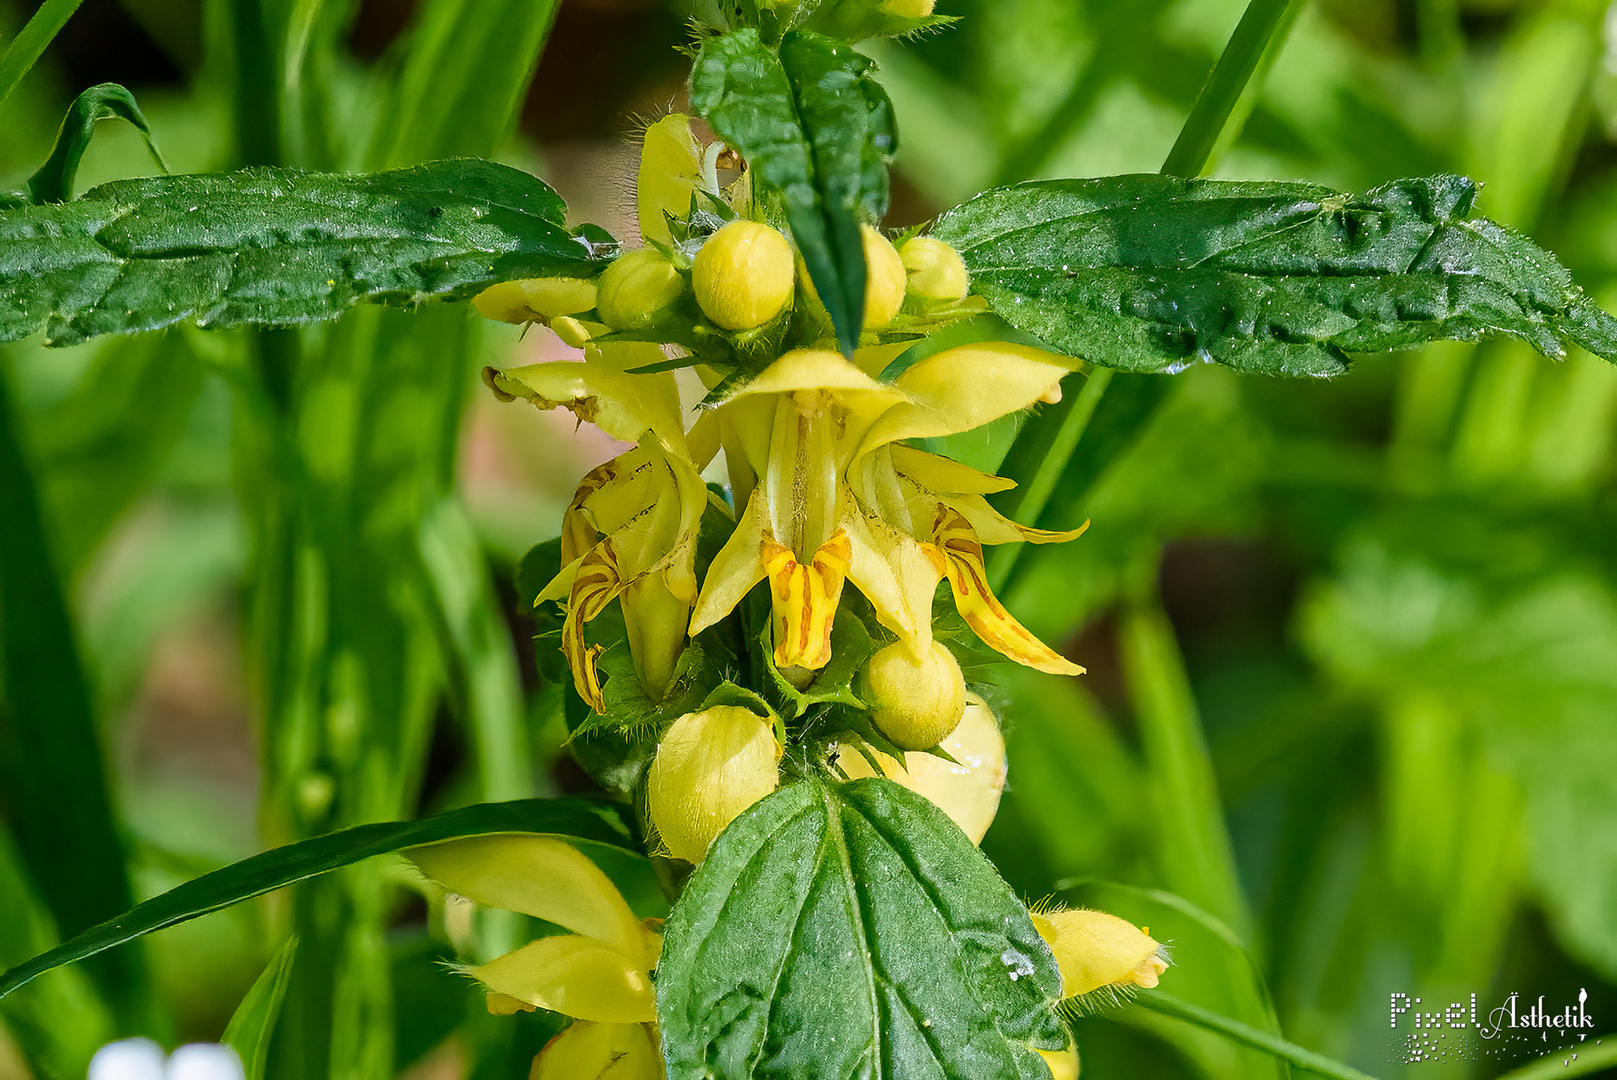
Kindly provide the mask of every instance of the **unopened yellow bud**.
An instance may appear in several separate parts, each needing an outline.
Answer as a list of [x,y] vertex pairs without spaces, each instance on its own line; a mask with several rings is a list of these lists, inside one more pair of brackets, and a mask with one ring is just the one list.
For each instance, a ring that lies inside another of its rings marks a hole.
[[648,326],[685,291],[684,280],[669,260],[655,249],[647,248],[626,253],[606,268],[599,280],[597,309],[602,321],[616,330],[636,330]]
[[946,242],[929,237],[918,236],[908,240],[898,252],[907,274],[907,286],[910,293],[925,300],[952,302],[964,299],[969,287],[969,276],[961,256]]
[[882,774],[929,799],[955,821],[973,842],[979,844],[995,818],[1006,780],[1006,755],[1003,737],[992,712],[980,698],[968,693],[965,710],[958,727],[937,745],[954,761],[923,751],[905,752],[902,763],[870,747],[845,747],[838,762],[850,779],[876,775],[865,755],[869,754],[881,766]]
[[1168,965],[1161,952],[1161,946],[1144,931],[1121,918],[1099,911],[1077,909],[1032,914],[1034,924],[1053,952],[1062,978],[1062,997],[1068,998],[1092,992],[1103,987],[1133,988],[1154,988]]
[[648,776],[647,795],[651,819],[670,854],[693,863],[700,863],[713,840],[741,813],[778,787],[780,748],[769,720],[743,707],[717,706],[681,717],[672,724],[661,741]]
[[966,704],[966,690],[959,664],[946,646],[934,641],[927,652],[918,657],[905,642],[896,642],[878,651],[870,660],[865,676],[866,700],[871,708],[873,724],[895,745],[906,750],[924,750],[935,746],[959,724]]
[[867,273],[864,310],[864,326],[868,329],[878,329],[891,323],[902,307],[907,283],[907,276],[905,266],[893,244],[868,224],[861,227]]
[[935,0],[882,0],[881,7],[885,13],[896,17],[917,19],[931,16],[935,6]]
[[718,326],[734,331],[753,329],[773,320],[785,309],[794,289],[794,262],[790,244],[778,230],[758,222],[742,220],[726,224],[708,239],[695,257],[692,268],[693,287],[702,312]]
[[597,284],[589,280],[563,277],[527,279],[495,284],[474,297],[473,304],[484,317],[497,321],[512,323],[546,322],[551,319],[587,311],[597,305]]

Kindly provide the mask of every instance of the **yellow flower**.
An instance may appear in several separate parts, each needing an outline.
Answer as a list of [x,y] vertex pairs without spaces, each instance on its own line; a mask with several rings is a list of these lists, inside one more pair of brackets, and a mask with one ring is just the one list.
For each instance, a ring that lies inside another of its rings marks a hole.
[[694,564],[697,530],[709,496],[699,474],[704,461],[693,459],[683,426],[678,393],[671,373],[631,374],[625,368],[656,362],[662,355],[657,346],[640,343],[587,344],[585,361],[547,363],[506,370],[485,369],[485,380],[503,400],[528,400],[540,409],[565,407],[617,439],[639,443],[635,448],[593,470],[582,481],[563,519],[562,570],[543,590],[535,602],[567,598],[562,644],[580,696],[598,712],[605,706],[596,660],[601,647],[587,645],[584,627],[616,598],[623,606],[630,650],[645,693],[655,701],[664,695],[685,642],[686,623],[698,592]]
[[655,990],[651,974],[660,954],[661,939],[653,920],[638,921],[612,882],[589,859],[563,840],[538,835],[501,835],[460,840],[412,849],[404,853],[428,876],[451,892],[481,905],[515,911],[556,924],[573,933],[542,938],[489,963],[464,969],[488,988],[488,1008],[497,1015],[544,1007],[576,1021],[546,1046],[535,1062],[532,1077],[550,1080],[610,1076],[615,1080],[662,1080],[664,1073],[656,1027]]
[[1062,998],[1076,997],[1107,988],[1126,991],[1136,987],[1154,988],[1168,965],[1163,947],[1150,937],[1148,929],[1141,929],[1118,917],[1099,911],[1078,909],[1035,912],[1032,916],[1034,925],[1054,953],[1062,979]]
[[1083,531],[1049,532],[1021,527],[994,511],[982,496],[1012,484],[903,444],[901,440],[957,434],[1034,404],[1051,394],[1072,365],[1069,359],[1017,344],[993,343],[953,348],[916,362],[889,384],[872,378],[902,346],[864,348],[851,361],[831,351],[799,350],[786,354],[719,405],[719,429],[731,466],[733,494],[744,510],[733,535],[713,561],[696,602],[690,627],[693,635],[724,618],[757,582],[769,579],[775,619],[774,660],[780,668],[810,672],[830,661],[830,630],[845,580],[869,598],[880,620],[918,657],[931,651],[932,598],[938,582],[947,576],[958,609],[982,640],[1013,660],[1051,673],[1079,674],[1082,670],[1040,642],[1005,611],[987,584],[982,543],[1065,541]]

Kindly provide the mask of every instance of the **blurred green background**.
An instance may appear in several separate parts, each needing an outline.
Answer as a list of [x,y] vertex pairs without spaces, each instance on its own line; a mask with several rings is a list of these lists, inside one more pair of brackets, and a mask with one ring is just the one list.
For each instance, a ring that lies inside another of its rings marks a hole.
[[[1550,365],[1516,342],[1371,357],[1331,384],[1268,381],[1200,367],[1174,377],[1115,376],[1035,523],[1052,528],[1095,522],[1080,541],[995,562],[1010,610],[1090,669],[1081,681],[1005,671],[1011,789],[984,846],[1022,896],[1107,907],[1175,944],[1165,989],[1386,1077],[1493,1077],[1557,1045],[1529,1043],[1402,1068],[1389,995],[1496,1004],[1514,991],[1557,1010],[1586,987],[1599,1035],[1617,1027],[1617,369],[1581,353]],[[560,687],[541,681],[511,573],[525,548],[552,535],[576,481],[615,446],[567,419],[493,402],[476,382],[480,366],[566,355],[548,332],[477,323],[463,304],[415,313],[364,309],[327,328],[245,334],[180,330],[53,351],[28,341],[0,352],[0,967],[181,881],[269,846],[359,822],[405,818],[464,803],[589,789],[561,753]],[[683,102],[683,9],[643,0],[87,0],[0,113],[0,188],[18,187],[45,157],[66,104],[85,86],[115,80],[133,88],[176,172],[274,163],[359,171],[466,153],[501,158],[544,175],[583,219],[631,236],[635,128]],[[1215,176],[1301,178],[1357,191],[1400,176],[1463,171],[1485,184],[1480,209],[1556,250],[1607,309],[1617,308],[1617,16],[1592,0],[1316,0],[1302,5],[1241,105],[1211,168]],[[442,967],[454,943],[491,956],[519,929],[490,919],[470,944],[423,903],[399,865],[378,861],[192,923],[40,980],[0,1003],[0,1077],[80,1076],[94,1047],[121,1034],[213,1040],[288,933],[302,940],[269,1062],[276,1077],[518,1077],[550,1031],[543,1018],[488,1018],[475,987]],[[1245,4],[1228,0],[940,0],[962,23],[916,42],[872,45],[901,124],[892,226],[923,221],[986,186],[1031,178],[1156,170]],[[1273,1061],[1133,1007],[1076,1023],[1088,1077],[1281,1076]],[[103,124],[78,187],[153,168],[132,128]],[[949,447],[984,468],[998,465],[1014,432],[996,425]],[[36,5],[0,1],[0,40],[10,38]]]

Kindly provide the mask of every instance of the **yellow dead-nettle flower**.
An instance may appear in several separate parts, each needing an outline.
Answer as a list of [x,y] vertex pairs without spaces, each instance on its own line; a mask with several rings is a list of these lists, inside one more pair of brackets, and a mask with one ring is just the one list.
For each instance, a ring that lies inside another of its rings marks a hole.
[[1144,930],[1123,919],[1100,911],[1078,909],[1035,912],[1032,917],[1035,926],[1054,954],[1062,978],[1062,998],[1074,998],[1108,988],[1117,991],[1155,987],[1168,965],[1165,949]]
[[996,815],[1006,780],[1006,753],[1004,740],[993,714],[980,697],[968,693],[966,706],[954,730],[936,744],[954,761],[923,751],[906,752],[901,762],[869,746],[849,744],[842,746],[837,765],[852,779],[877,775],[870,761],[880,766],[881,774],[926,797],[946,813],[974,843],[980,843]]
[[583,628],[615,599],[622,601],[631,655],[646,694],[656,701],[663,697],[684,644],[686,627],[697,592],[694,564],[697,529],[710,496],[699,474],[713,450],[699,460],[693,456],[683,426],[677,389],[670,373],[630,374],[621,369],[655,362],[663,356],[657,346],[640,343],[588,344],[585,362],[555,362],[507,370],[485,369],[485,381],[505,400],[527,400],[542,410],[563,406],[615,438],[639,445],[586,475],[564,517],[561,572],[543,589],[536,602],[567,599],[562,644],[580,696],[598,712],[605,706],[596,660],[601,647],[587,645]]
[[543,938],[486,964],[463,969],[487,987],[489,1011],[498,1014],[545,1008],[573,1018],[575,1022],[550,1042],[536,1059],[531,1076],[537,1080],[570,1080],[607,1075],[624,1080],[660,1080],[665,1075],[656,1026],[655,991],[651,975],[662,946],[655,920],[638,921],[612,882],[580,851],[556,838],[533,835],[502,835],[454,841],[408,850],[405,856],[448,891],[485,906],[515,911],[562,926],[571,934]]
[[737,506],[745,507],[733,535],[711,565],[692,615],[692,635],[724,618],[756,583],[769,579],[775,618],[774,659],[780,668],[811,672],[830,661],[830,630],[845,580],[871,600],[878,618],[917,656],[931,652],[932,593],[947,576],[958,610],[981,638],[1009,658],[1047,672],[1076,675],[1083,670],[1044,645],[1007,613],[988,587],[981,544],[1026,540],[1041,543],[1069,540],[1083,531],[1049,532],[1018,526],[993,510],[982,495],[1012,484],[902,444],[902,440],[955,434],[1032,405],[1050,393],[1073,363],[1062,357],[1017,344],[995,343],[956,347],[917,362],[890,384],[872,378],[902,347],[884,346],[861,350],[852,361],[830,351],[798,350],[783,356],[717,409]]
[[743,707],[716,706],[678,718],[662,738],[648,776],[647,799],[651,819],[668,853],[695,864],[702,862],[711,843],[737,816],[778,787],[781,749],[769,719]]

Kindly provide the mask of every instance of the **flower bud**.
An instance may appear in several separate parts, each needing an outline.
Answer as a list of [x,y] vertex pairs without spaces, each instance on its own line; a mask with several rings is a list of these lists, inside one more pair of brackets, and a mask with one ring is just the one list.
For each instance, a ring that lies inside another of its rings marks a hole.
[[1168,965],[1159,945],[1147,932],[1118,917],[1099,911],[1076,909],[1032,914],[1034,924],[1053,952],[1062,978],[1062,998],[1076,997],[1106,987],[1129,988],[1133,987],[1154,988]]
[[790,299],[794,288],[794,260],[789,242],[778,230],[758,222],[742,220],[728,223],[710,237],[695,256],[692,268],[693,285],[699,306],[711,321],[727,330],[740,331],[760,327],[780,314]]
[[587,311],[597,305],[597,287],[594,281],[575,278],[560,277],[528,279],[496,283],[474,297],[473,303],[481,315],[492,320],[513,323],[547,322],[551,319]]
[[918,236],[908,240],[898,252],[907,274],[908,292],[922,299],[943,302],[954,302],[964,298],[969,288],[969,276],[961,256],[946,242],[929,237]]
[[869,754],[881,765],[882,774],[929,799],[955,821],[974,843],[980,843],[996,815],[1006,776],[1005,743],[991,710],[977,696],[968,694],[964,714],[958,726],[938,745],[954,762],[926,752],[907,752],[902,763],[870,747],[845,749],[838,762],[850,779],[877,775],[864,755]]
[[671,262],[656,249],[647,248],[625,253],[606,268],[599,280],[597,309],[602,321],[616,330],[637,330],[652,324],[662,312],[684,292],[685,283]]
[[647,795],[651,819],[669,853],[694,864],[700,863],[713,840],[741,813],[778,787],[780,749],[769,721],[748,709],[734,706],[718,706],[682,716],[672,724],[660,742],[648,776]]
[[865,695],[875,726],[895,745],[906,750],[925,750],[935,746],[959,724],[967,700],[962,672],[951,651],[935,640],[925,655],[917,656],[906,642],[896,642],[878,651],[870,660],[864,677]]
[[935,6],[935,0],[881,0],[880,6],[882,11],[886,14],[901,18],[919,19],[931,16]]
[[864,225],[861,230],[867,273],[864,310],[864,328],[878,329],[890,324],[902,308],[907,282],[906,268],[898,252],[891,242],[872,226]]

